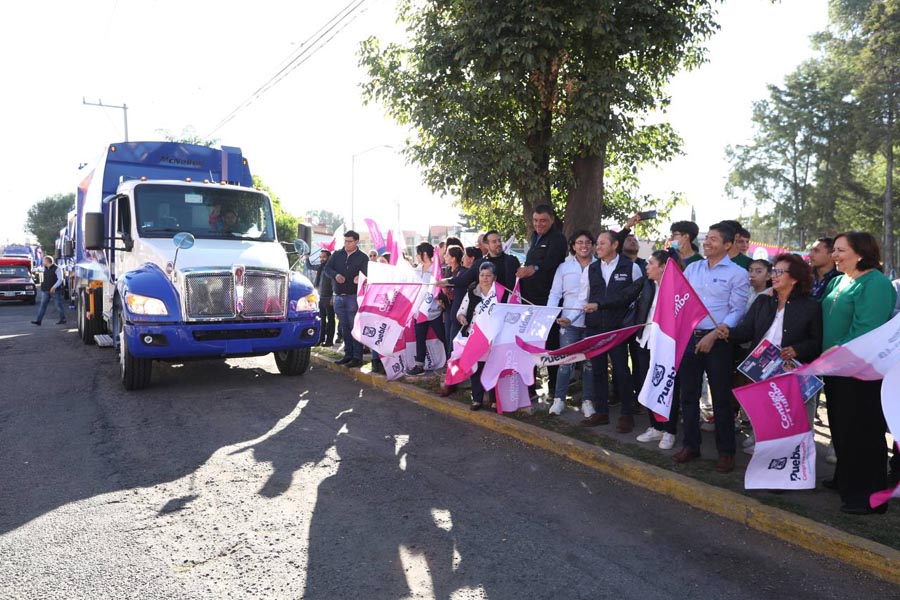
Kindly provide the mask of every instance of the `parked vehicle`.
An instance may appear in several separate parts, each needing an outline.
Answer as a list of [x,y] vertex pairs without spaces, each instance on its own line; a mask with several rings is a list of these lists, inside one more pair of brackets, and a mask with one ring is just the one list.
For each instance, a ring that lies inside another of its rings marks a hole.
[[150,381],[152,360],[178,362],[200,358],[254,356],[273,353],[279,373],[298,376],[308,369],[311,347],[319,339],[318,296],[308,277],[289,270],[288,259],[276,236],[272,202],[266,194],[253,188],[249,167],[239,148],[225,147],[219,149],[169,142],[129,142],[109,145],[100,162],[78,186],[74,234],[74,288],[79,332],[84,342],[116,347],[122,383],[128,391],[145,387]]
[[37,289],[31,270],[31,257],[1,256],[0,261],[0,302],[16,301],[31,304],[36,303]]

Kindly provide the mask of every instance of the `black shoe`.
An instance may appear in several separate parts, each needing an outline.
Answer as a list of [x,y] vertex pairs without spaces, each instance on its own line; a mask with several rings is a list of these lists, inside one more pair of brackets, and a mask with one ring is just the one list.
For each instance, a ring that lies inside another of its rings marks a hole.
[[358,368],[362,366],[364,362],[360,359],[355,359],[355,358],[343,364],[345,367],[350,368]]
[[41,321],[31,321],[31,324],[39,326],[41,325]]
[[850,504],[843,504],[840,509],[844,514],[859,515],[885,514],[889,505],[883,504],[875,508],[871,508],[871,506],[863,504],[864,505]]
[[335,364],[340,365],[344,365],[352,361],[352,357],[345,357],[341,359],[336,361],[335,360]]
[[386,374],[384,367],[380,360],[374,358],[371,362],[371,372],[374,374]]
[[483,406],[482,402],[477,402],[473,401],[470,406],[470,410],[475,411],[482,410]]
[[68,322],[65,320],[61,320],[56,322],[57,325],[65,324]]

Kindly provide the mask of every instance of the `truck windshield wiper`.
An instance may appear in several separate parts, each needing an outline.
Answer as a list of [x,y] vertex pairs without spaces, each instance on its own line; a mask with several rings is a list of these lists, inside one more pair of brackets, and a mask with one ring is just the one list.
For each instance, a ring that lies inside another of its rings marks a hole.
[[167,227],[145,227],[141,229],[141,233],[177,233],[185,230],[182,229]]

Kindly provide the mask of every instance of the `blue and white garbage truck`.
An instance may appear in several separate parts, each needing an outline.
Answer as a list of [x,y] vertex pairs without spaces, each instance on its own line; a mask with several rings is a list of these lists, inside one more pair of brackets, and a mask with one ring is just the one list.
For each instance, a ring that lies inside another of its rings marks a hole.
[[308,369],[311,347],[319,340],[318,294],[308,278],[290,269],[287,254],[277,238],[272,202],[264,192],[254,189],[250,169],[239,148],[224,146],[220,149],[173,142],[128,142],[109,145],[100,160],[77,188],[72,250],[75,274],[73,291],[81,341],[116,348],[122,384],[129,391],[149,385],[153,360],[182,362],[193,359],[256,356],[272,353],[281,375],[300,375]]

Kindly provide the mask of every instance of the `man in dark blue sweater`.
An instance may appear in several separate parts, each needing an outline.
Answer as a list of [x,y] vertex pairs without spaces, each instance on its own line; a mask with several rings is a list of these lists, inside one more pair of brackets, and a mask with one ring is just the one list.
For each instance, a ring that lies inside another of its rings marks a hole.
[[358,310],[357,295],[357,287],[360,273],[366,274],[369,261],[369,257],[358,249],[359,234],[351,229],[344,233],[344,247],[333,254],[324,267],[324,275],[334,280],[334,307],[340,329],[344,342],[344,357],[336,363],[352,368],[362,366],[363,345],[353,338],[351,333],[355,317]]

